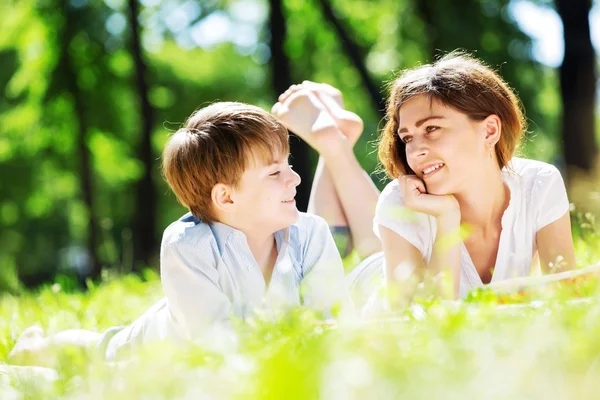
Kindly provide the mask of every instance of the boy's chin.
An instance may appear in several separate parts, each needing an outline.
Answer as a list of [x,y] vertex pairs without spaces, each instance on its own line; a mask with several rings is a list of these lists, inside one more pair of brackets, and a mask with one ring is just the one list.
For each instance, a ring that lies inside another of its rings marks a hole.
[[278,225],[280,225],[278,229],[283,229],[297,222],[299,218],[299,211],[296,209],[292,210],[294,211],[291,210],[287,212],[283,215],[281,215],[281,218],[278,218]]
[[297,222],[299,218],[299,211],[296,209],[294,209],[294,210],[289,217],[289,222],[288,226],[293,224]]

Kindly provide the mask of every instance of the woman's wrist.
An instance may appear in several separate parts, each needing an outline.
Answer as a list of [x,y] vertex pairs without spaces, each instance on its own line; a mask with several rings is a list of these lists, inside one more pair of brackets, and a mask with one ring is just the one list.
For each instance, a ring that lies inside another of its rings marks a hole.
[[460,227],[461,214],[459,209],[455,210],[450,210],[441,214],[436,217],[437,224],[439,229],[446,232],[456,229]]

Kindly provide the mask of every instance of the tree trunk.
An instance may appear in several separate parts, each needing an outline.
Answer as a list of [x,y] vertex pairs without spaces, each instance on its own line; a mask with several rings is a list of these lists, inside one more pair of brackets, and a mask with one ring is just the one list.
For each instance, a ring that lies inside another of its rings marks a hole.
[[[288,58],[285,52],[284,45],[286,34],[286,22],[282,7],[282,0],[270,0],[270,5],[269,26],[271,34],[271,57],[270,61],[272,84],[277,96],[285,91],[293,82]],[[293,134],[290,138],[291,161],[294,166],[294,170],[302,177],[302,183],[298,186],[296,198],[297,206],[300,211],[306,211],[308,204],[312,182],[312,170],[310,161],[311,153],[310,147],[302,140]]]
[[133,231],[134,263],[141,261],[147,266],[151,265],[154,256],[157,252],[157,241],[155,232],[156,222],[156,211],[157,203],[155,186],[152,177],[152,173],[154,166],[154,158],[152,153],[151,136],[153,124],[153,110],[148,97],[148,85],[146,81],[146,73],[147,67],[144,60],[140,40],[140,27],[138,21],[139,8],[137,0],[128,0],[131,41],[131,50],[134,62],[136,75],[136,85],[139,103],[141,120],[141,136],[138,149],[138,155],[143,165],[143,175],[136,185],[134,222]]
[[563,105],[562,134],[564,159],[567,167],[577,167],[586,171],[592,171],[597,153],[597,148],[595,140],[595,132],[596,68],[595,52],[591,42],[589,20],[589,14],[591,7],[591,0],[556,0],[557,10],[563,22],[565,50],[564,59],[560,69],[560,86]]
[[427,32],[424,42],[430,61],[433,61],[436,50],[441,49],[442,47],[439,41],[439,32],[437,27],[434,22],[434,17],[431,5],[428,0],[417,0],[415,5],[418,12],[419,16],[426,27],[425,32]]
[[326,20],[332,24],[341,42],[344,51],[360,75],[362,82],[369,94],[372,102],[375,108],[382,117],[385,114],[386,102],[384,97],[381,92],[373,82],[370,77],[364,61],[366,51],[361,48],[350,36],[340,20],[336,18],[332,7],[327,0],[318,0]]
[[77,152],[79,156],[79,180],[82,199],[88,210],[88,225],[86,243],[87,252],[90,258],[90,266],[89,277],[96,280],[101,276],[101,264],[99,260],[97,249],[97,235],[98,229],[96,219],[96,212],[94,190],[92,159],[90,150],[87,145],[88,137],[88,129],[86,119],[86,108],[84,104],[85,99],[77,83],[77,67],[69,51],[70,44],[78,32],[77,26],[79,19],[77,12],[70,7],[67,2],[63,2],[63,8],[66,12],[62,43],[61,54],[61,62],[66,84],[66,89],[72,97],[74,104],[75,118],[77,122]]

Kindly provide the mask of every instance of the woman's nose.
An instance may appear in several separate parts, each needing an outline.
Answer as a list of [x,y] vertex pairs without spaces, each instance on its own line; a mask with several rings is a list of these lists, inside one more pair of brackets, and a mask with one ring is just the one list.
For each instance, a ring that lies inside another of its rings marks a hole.
[[407,146],[407,156],[414,159],[418,159],[425,156],[429,154],[429,146],[425,142],[425,141],[421,139],[417,139],[413,138],[411,142]]

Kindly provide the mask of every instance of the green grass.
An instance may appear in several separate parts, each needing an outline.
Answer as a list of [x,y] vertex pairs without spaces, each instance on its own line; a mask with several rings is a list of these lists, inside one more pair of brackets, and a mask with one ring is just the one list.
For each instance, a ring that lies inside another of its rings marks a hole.
[[[459,304],[423,298],[395,317],[344,327],[321,326],[311,311],[298,309],[274,321],[255,319],[239,325],[237,342],[223,352],[209,351],[200,345],[183,349],[161,344],[150,345],[120,365],[106,365],[95,352],[84,353],[67,349],[56,354],[57,381],[51,382],[9,374],[0,375],[0,399],[139,399],[181,398],[186,399],[241,398],[280,399],[368,399],[391,398],[420,399],[596,399],[600,390],[600,296],[597,278],[588,278],[565,284],[555,285],[531,293],[501,298],[487,291],[476,291]],[[111,326],[129,323],[162,296],[158,276],[150,275],[146,283],[133,276],[109,280],[87,292],[66,294],[59,285],[47,286],[36,292],[23,292],[18,296],[5,295],[0,300],[0,362],[5,360],[19,334],[28,326],[39,323],[49,334],[66,329],[81,328],[100,332]],[[586,259],[600,258],[597,237],[587,236],[585,241],[577,240],[578,256]]]

